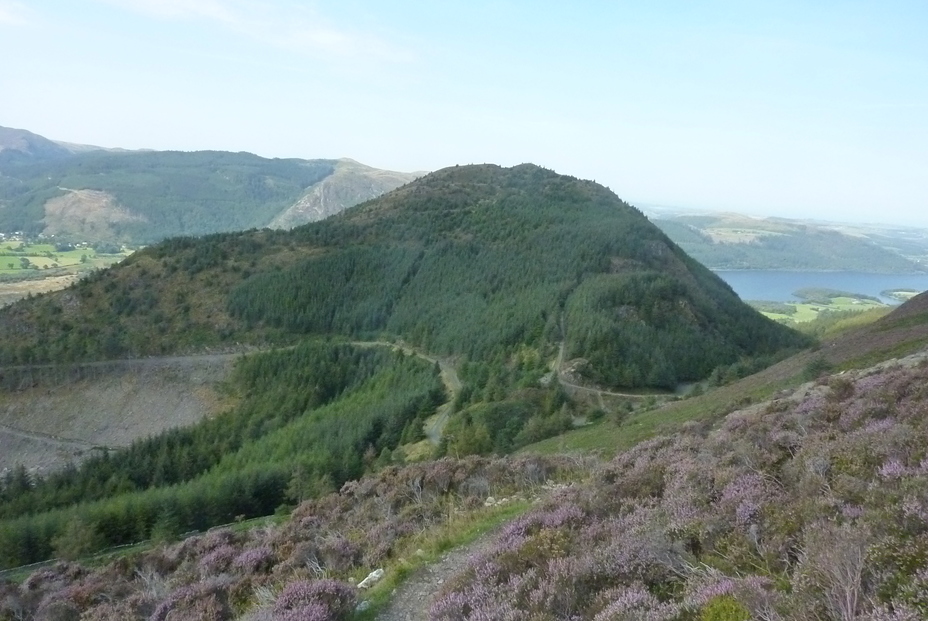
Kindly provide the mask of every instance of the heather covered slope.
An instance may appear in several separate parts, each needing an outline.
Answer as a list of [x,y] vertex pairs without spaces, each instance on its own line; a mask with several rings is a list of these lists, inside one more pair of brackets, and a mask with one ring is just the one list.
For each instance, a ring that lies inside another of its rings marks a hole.
[[[500,515],[498,507],[484,508],[487,495],[506,496],[514,507],[540,493],[544,502],[505,526],[495,543],[455,578],[435,587],[429,617],[431,621],[494,619],[582,620],[647,619],[675,621],[752,619],[894,621],[922,619],[928,614],[928,472],[925,448],[928,444],[928,370],[924,354],[877,368],[825,378],[774,400],[732,413],[715,429],[697,425],[644,443],[604,464],[578,458],[441,461],[381,472],[345,486],[340,493],[302,504],[285,525],[242,533],[216,532],[88,570],[69,564],[41,571],[21,585],[5,585],[2,614],[60,611],[86,619],[292,619],[348,620],[358,599],[381,602],[418,556],[432,553],[435,539],[414,534],[419,529],[461,528],[479,516]],[[385,590],[359,591],[351,584],[376,567],[387,567]],[[541,484],[548,477],[574,482],[547,494]]]
[[741,302],[726,284],[682,252],[638,212],[601,186],[527,164],[509,169],[488,165],[455,167],[439,171],[327,220],[284,232],[259,231],[168,241],[137,253],[121,265],[58,294],[24,302],[0,313],[0,361],[18,363],[150,355],[239,342],[338,334],[358,338],[401,338],[429,352],[507,364],[519,351],[525,373],[540,377],[564,340],[568,357],[586,359],[586,379],[608,385],[673,387],[677,382],[705,377],[718,365],[808,344],[807,339],[768,320]]
[[439,621],[485,618],[514,619],[531,612],[540,618],[647,619],[919,619],[927,614],[928,471],[925,450],[928,441],[928,369],[922,357],[880,369],[832,377],[799,390],[791,396],[730,414],[716,431],[694,426],[679,434],[646,442],[619,456],[597,473],[592,484],[575,488],[547,506],[509,525],[494,550],[473,562],[472,569],[445,590],[432,607],[432,619]]

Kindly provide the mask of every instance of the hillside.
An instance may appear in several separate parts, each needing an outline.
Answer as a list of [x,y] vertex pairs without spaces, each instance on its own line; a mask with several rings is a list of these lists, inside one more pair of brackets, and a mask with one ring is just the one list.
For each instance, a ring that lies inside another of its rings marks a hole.
[[[3,373],[15,390],[25,375],[47,369],[66,377],[82,360],[160,355],[250,343],[286,346],[243,358],[220,389],[230,397],[229,406],[195,425],[136,440],[125,450],[97,455],[25,486],[12,484],[30,475],[15,470],[0,507],[0,561],[10,566],[55,554],[68,523],[92,524],[97,535],[91,546],[127,544],[169,530],[206,528],[240,516],[268,515],[281,506],[334,489],[371,469],[435,454],[505,453],[571,427],[577,407],[555,381],[541,382],[557,359],[569,358],[574,380],[630,388],[666,388],[747,357],[764,357],[808,342],[804,337],[772,322],[743,304],[721,280],[685,255],[639,213],[603,187],[526,164],[509,169],[488,165],[445,169],[326,220],[289,231],[259,231],[170,240],[148,248],[66,290],[24,301],[0,312],[0,354],[7,365]],[[460,382],[440,381],[449,360],[455,363]],[[448,422],[444,436],[424,433]],[[405,343],[391,354],[390,342]]]
[[[566,364],[585,381],[629,389],[672,369],[674,381],[697,376],[709,359],[719,374],[808,341],[750,310],[720,281],[604,187],[527,165],[506,169],[488,165],[446,168],[324,221],[285,231],[256,231],[162,242],[63,292],[28,300],[0,313],[4,357],[29,362],[147,354],[245,342],[287,345],[240,358],[223,386],[230,406],[196,425],[166,432],[37,481],[15,469],[0,486],[0,567],[51,557],[74,559],[116,545],[152,540],[85,565],[65,561],[39,570],[20,584],[0,582],[0,618],[325,620],[426,618],[432,621],[500,619],[804,620],[907,621],[927,614],[925,477],[928,293],[916,296],[876,323],[852,330],[751,376],[660,408],[616,411],[553,442],[566,448],[579,433],[596,436],[598,455],[450,458],[471,453],[506,453],[570,426],[573,414],[588,414],[550,379]],[[433,460],[405,466],[406,448],[426,440],[426,422],[437,412],[454,412]],[[443,391],[439,370],[454,362],[463,385]],[[189,534],[276,511],[280,518]],[[40,368],[26,365],[1,377],[11,386]],[[375,568],[386,569],[382,581],[369,590],[357,583]],[[79,365],[42,367],[54,375]],[[640,347],[616,354],[615,343]]]
[[128,151],[59,144],[23,130],[0,129],[0,232],[21,231],[30,236],[41,234],[69,241],[147,244],[170,237],[198,235],[270,226],[287,228],[324,217],[406,183],[418,175],[369,168],[351,160],[266,159],[249,153]]
[[782,218],[759,218],[729,213],[711,213],[695,215],[653,210],[652,219],[671,239],[696,259],[712,269],[725,270],[740,269],[802,271],[846,271],[892,273],[906,273],[926,271],[924,260],[928,253],[928,236],[925,231],[901,228],[809,222]]
[[677,382],[705,377],[713,368],[745,356],[766,355],[807,341],[742,304],[727,285],[685,254],[636,211],[603,187],[529,165],[506,169],[489,166],[450,167],[333,218],[286,232],[259,231],[171,241],[140,251],[119,265],[61,293],[21,303],[0,313],[0,359],[8,364],[160,355],[198,347],[314,335],[401,338],[425,350],[446,355],[464,355],[475,361],[506,360],[520,350],[526,374],[541,372],[563,339],[568,359],[586,359],[585,374],[590,381],[619,387],[674,386]]
[[[459,621],[532,618],[540,621],[638,619],[665,621],[774,619],[783,620],[915,621],[928,613],[925,542],[928,531],[925,455],[928,433],[924,411],[928,368],[922,355],[878,367],[827,377],[748,408],[734,409],[716,427],[695,424],[647,441],[607,461],[580,456],[446,459],[402,468],[388,467],[321,498],[305,501],[280,525],[262,524],[195,534],[182,542],[152,545],[112,562],[62,563],[38,571],[22,583],[1,585],[0,614],[70,615],[87,619],[138,619],[281,620],[294,618]],[[363,589],[357,584],[375,568],[385,569],[381,582]],[[405,597],[383,606],[414,583],[416,600]],[[473,544],[445,554],[449,548],[482,534]]]
[[[97,533],[87,549],[130,543],[166,534],[205,529],[241,517],[269,515],[282,506],[325,493],[360,476],[376,463],[388,465],[400,444],[422,440],[424,420],[446,399],[435,365],[384,347],[360,347],[308,341],[295,347],[248,356],[239,361],[224,385],[229,404],[195,425],[170,429],[156,435],[137,439],[122,451],[96,451],[79,466],[71,466],[38,478],[20,466],[5,475],[0,486],[0,568],[42,560],[60,552],[59,540],[69,524],[88,524]],[[183,395],[163,395],[164,403],[143,403],[135,396],[130,404],[143,411],[124,413],[127,425],[146,414],[167,413],[173,403],[181,405]],[[148,389],[161,380],[149,368],[137,382]],[[174,380],[175,390],[185,384]],[[85,405],[75,398],[73,407]]]
[[294,204],[276,216],[269,224],[270,228],[291,228],[310,222],[318,221],[340,212],[347,208],[379,196],[415,179],[425,173],[402,173],[372,168],[349,159],[336,160],[333,173],[308,189],[304,195]]
[[591,424],[534,444],[524,449],[546,453],[558,453],[568,451],[594,451],[610,455],[629,448],[641,440],[685,424],[714,424],[731,411],[774,398],[781,391],[791,391],[809,380],[831,372],[855,371],[881,365],[888,360],[915,355],[928,349],[928,294],[920,294],[887,315],[861,322],[849,321],[847,326],[825,336],[815,345],[759,370],[747,361],[740,361],[725,368],[719,368],[705,385],[684,399],[671,400],[657,407],[641,407],[641,397],[632,401],[639,406],[632,410],[627,398],[607,398],[606,404],[599,403],[618,424]]

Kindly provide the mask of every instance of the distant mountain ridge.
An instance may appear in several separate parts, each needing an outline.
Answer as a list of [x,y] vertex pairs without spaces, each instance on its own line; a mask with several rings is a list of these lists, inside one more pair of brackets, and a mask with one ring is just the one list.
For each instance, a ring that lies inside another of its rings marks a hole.
[[18,162],[28,162],[64,158],[72,154],[67,148],[41,136],[25,130],[4,127],[0,126],[0,165]]
[[928,271],[928,231],[908,227],[872,226],[817,222],[770,217],[766,218],[719,212],[697,213],[681,210],[656,209],[648,211],[652,221],[689,254],[712,269],[723,270],[849,271],[884,273],[911,273]]
[[375,197],[422,175],[375,169],[349,159],[335,160],[266,159],[252,154],[210,151],[190,152],[109,149],[100,147],[55,142],[22,129],[0,128],[0,231],[52,235],[72,241],[148,244],[168,237],[206,234],[265,227],[288,228],[326,217],[352,205]]
[[291,228],[310,222],[315,222],[336,214],[347,208],[379,196],[415,179],[425,173],[403,173],[373,168],[344,157],[336,162],[333,173],[309,188],[299,200],[274,218],[269,224],[270,228]]

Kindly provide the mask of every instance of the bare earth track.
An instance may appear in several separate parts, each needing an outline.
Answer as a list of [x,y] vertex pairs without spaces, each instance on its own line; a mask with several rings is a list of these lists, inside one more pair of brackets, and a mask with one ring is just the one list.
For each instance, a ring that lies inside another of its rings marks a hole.
[[436,410],[436,414],[426,422],[425,434],[429,442],[436,447],[439,443],[445,426],[453,411],[454,403],[462,387],[462,383],[451,360],[430,355],[403,343],[393,343],[385,341],[356,341],[354,345],[362,347],[389,347],[403,352],[407,355],[413,355],[433,364],[438,363],[442,381],[448,394],[448,400]]
[[378,614],[377,621],[428,621],[428,611],[432,602],[444,583],[465,570],[474,556],[490,550],[496,539],[499,531],[492,531],[469,544],[455,549],[445,554],[439,561],[421,568],[411,576],[396,590],[387,607]]

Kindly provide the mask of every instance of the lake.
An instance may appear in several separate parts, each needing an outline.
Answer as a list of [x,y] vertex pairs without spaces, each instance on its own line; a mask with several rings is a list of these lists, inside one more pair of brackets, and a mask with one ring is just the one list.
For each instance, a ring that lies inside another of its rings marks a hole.
[[893,289],[913,289],[921,291],[928,290],[928,274],[882,274],[843,272],[802,272],[747,270],[724,271],[714,272],[728,283],[743,300],[764,300],[784,302],[799,301],[792,293],[805,287],[820,287],[867,295],[879,298],[886,303],[898,304],[898,301],[879,295],[883,291]]

